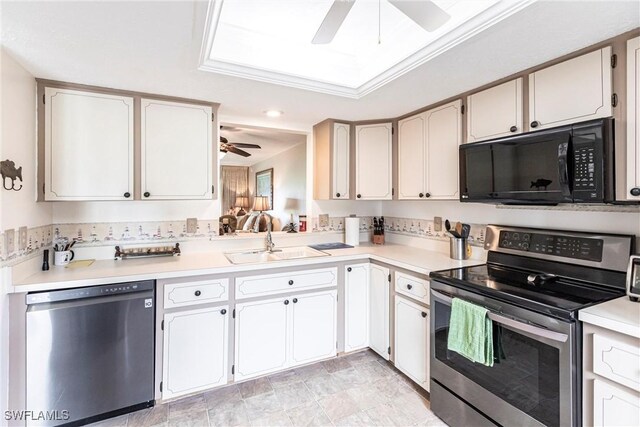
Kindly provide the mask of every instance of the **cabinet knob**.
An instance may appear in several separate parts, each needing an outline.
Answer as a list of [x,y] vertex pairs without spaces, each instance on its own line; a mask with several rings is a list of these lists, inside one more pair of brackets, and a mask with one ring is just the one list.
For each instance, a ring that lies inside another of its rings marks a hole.
[[223,315],[225,315],[227,312],[227,310],[225,309],[223,309],[219,312]]
[[285,300],[284,303],[286,305],[290,304],[289,303],[289,300]]
[[340,197],[342,195],[340,193],[336,193],[336,197]]
[[146,198],[150,197],[150,193],[148,192],[144,192],[143,196],[144,194],[144,198],[145,196]]
[[122,195],[126,198],[129,198],[131,196],[130,192],[126,192]]
[[430,193],[426,193],[425,196],[427,198],[431,197],[431,194]]
[[511,126],[510,128],[510,132],[512,132],[512,133],[517,131],[517,127],[515,126]]
[[636,187],[630,190],[630,194],[634,196],[640,196],[640,188]]
[[362,197],[361,194],[356,194],[358,195],[355,197],[360,198]]
[[411,290],[413,287],[411,284],[408,284],[407,287],[407,289]]
[[289,285],[293,285],[294,283],[294,281],[293,280],[289,280],[288,283]]
[[535,128],[539,126],[539,122],[538,121],[535,121],[531,122],[530,126],[533,128]]
[[419,197],[422,198],[424,197],[424,194],[423,193],[419,193]]
[[427,317],[427,313],[426,312],[422,312],[421,314],[423,318],[426,318]]
[[201,291],[200,290],[196,290],[194,294],[197,298],[199,296],[201,295]]
[[296,299],[295,297],[293,300],[293,303],[297,303],[298,301],[297,297]]
[[347,270],[349,272],[353,271],[352,270],[352,267],[348,267]]

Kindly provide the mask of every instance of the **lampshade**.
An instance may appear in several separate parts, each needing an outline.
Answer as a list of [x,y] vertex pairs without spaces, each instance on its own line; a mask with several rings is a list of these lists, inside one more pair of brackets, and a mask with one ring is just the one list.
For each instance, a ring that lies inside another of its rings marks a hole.
[[294,213],[299,211],[300,209],[300,204],[298,199],[294,198],[286,198],[285,203],[285,208],[284,206],[285,211]]
[[269,198],[268,196],[255,196],[254,201],[253,210],[256,211],[265,211],[270,209]]
[[240,196],[241,197],[236,197],[235,206],[236,207],[248,208],[249,206],[249,199],[248,197]]

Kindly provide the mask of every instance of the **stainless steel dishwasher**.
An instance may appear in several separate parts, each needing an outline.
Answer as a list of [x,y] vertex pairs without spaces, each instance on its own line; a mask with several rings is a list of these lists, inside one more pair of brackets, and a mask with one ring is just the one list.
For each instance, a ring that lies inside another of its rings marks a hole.
[[37,414],[44,410],[46,419],[32,420],[29,425],[82,424],[154,405],[154,322],[155,316],[154,281],[142,281],[28,294],[26,298],[27,306],[26,324],[27,340],[26,397],[27,409]]

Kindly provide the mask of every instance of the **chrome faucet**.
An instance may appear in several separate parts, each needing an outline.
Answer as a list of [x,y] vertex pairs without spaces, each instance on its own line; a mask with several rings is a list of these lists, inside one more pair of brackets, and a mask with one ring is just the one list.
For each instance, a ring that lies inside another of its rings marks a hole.
[[272,239],[271,228],[271,222],[268,217],[267,220],[267,232],[265,242],[265,250],[270,253],[274,252],[275,244]]

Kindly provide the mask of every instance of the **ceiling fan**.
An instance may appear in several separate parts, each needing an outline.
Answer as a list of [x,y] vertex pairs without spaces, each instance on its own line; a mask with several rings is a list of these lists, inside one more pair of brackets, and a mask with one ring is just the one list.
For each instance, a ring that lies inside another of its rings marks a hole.
[[[450,19],[450,15],[430,0],[386,0],[391,4],[424,29],[429,32],[435,31]],[[328,44],[332,41],[355,2],[355,0],[335,0],[326,15],[316,33],[312,41],[313,44]]]
[[[240,148],[253,149],[261,149],[261,145],[244,143],[231,142],[225,137],[221,135],[220,138],[220,152],[225,153],[233,153],[245,157],[249,157],[252,155],[248,152],[240,149]],[[224,129],[221,125],[220,130]]]

